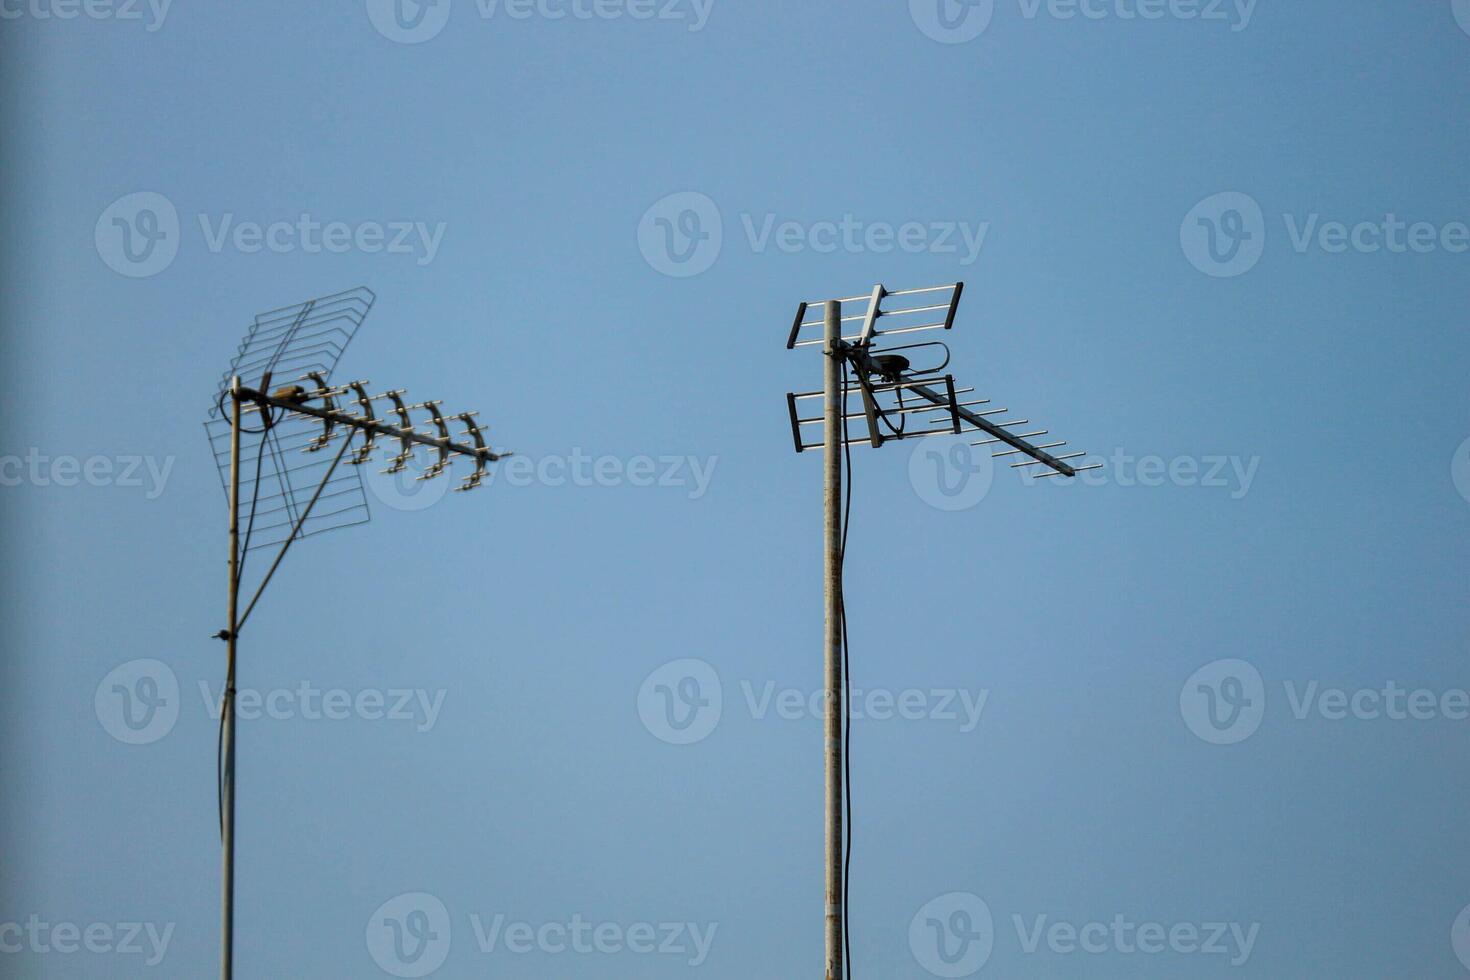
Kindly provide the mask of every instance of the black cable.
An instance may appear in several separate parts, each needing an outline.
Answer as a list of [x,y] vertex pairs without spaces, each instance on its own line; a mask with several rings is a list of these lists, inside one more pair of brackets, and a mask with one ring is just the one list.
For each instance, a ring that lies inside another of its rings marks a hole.
[[244,567],[248,555],[255,522],[261,478],[263,456],[270,429],[276,424],[269,407],[263,407],[264,426],[259,430],[261,437],[258,447],[252,490],[252,498],[245,536],[240,551],[237,572],[237,579],[243,578]]
[[[248,554],[255,523],[264,451],[269,431],[275,423],[268,406],[262,406],[263,424],[259,430],[240,430],[260,434],[252,486],[251,504],[245,537],[238,553],[236,573],[236,586],[243,575],[245,560]],[[217,811],[221,837],[223,837],[223,735],[225,718],[234,694],[229,687],[228,668],[223,688],[217,736],[216,771],[217,799]],[[231,514],[232,523],[237,515]]]
[[217,736],[216,771],[217,799],[217,814],[221,839],[223,842],[223,800],[222,773],[223,763],[222,759],[224,718],[225,714],[225,703],[223,699],[227,696],[222,693],[220,719]]
[[[224,400],[229,391],[227,390],[222,390],[217,401],[217,413],[223,416],[224,412]],[[259,429],[252,429],[241,426],[241,432],[247,434],[255,434],[265,432],[271,425],[267,424]]]
[[902,438],[905,433],[907,416],[904,411],[903,388],[897,388],[899,424],[896,428],[888,419],[886,412],[879,412],[878,417],[895,437]]

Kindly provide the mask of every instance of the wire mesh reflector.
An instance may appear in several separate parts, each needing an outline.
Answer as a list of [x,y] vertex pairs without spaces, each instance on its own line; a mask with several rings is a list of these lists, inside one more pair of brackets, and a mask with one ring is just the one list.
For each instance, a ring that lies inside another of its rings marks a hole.
[[[229,489],[231,423],[226,414],[230,379],[238,375],[246,385],[261,385],[267,372],[279,383],[292,383],[312,372],[326,380],[372,307],[375,297],[367,287],[359,287],[257,315],[221,380],[205,426],[227,501]],[[238,517],[242,543],[250,550],[284,543],[336,457],[341,440],[353,434],[343,427],[323,441],[323,427],[317,420],[279,411],[267,415],[248,406],[242,418],[240,461],[241,490]],[[336,467],[300,532],[301,537],[368,522],[370,515],[359,468],[345,461]]]
[[233,376],[239,376],[246,385],[257,385],[268,371],[281,380],[294,380],[314,370],[330,380],[331,371],[371,309],[376,295],[364,286],[348,291],[333,294],[257,315],[220,381],[210,415],[215,418]]

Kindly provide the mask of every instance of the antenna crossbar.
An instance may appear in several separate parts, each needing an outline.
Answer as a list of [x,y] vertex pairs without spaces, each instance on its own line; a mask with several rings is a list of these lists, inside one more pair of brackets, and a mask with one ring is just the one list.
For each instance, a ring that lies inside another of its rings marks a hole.
[[241,398],[263,405],[313,417],[318,419],[396,439],[404,440],[437,449],[445,449],[452,453],[493,462],[512,454],[494,452],[488,447],[476,447],[439,436],[430,435],[350,413],[310,406],[296,399],[281,398],[242,387],[240,394]]

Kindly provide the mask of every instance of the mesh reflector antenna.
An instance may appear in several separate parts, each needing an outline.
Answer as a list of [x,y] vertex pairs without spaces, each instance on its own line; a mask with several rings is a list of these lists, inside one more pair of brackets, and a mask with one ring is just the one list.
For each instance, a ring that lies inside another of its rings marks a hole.
[[327,379],[375,303],[375,294],[365,286],[351,290],[328,295],[257,315],[220,381],[210,417],[217,417],[233,376],[238,376],[253,386],[266,374],[293,380],[315,370]]
[[[373,306],[375,294],[363,287],[305,301],[257,315],[225,372],[205,424],[224,492],[228,498],[231,448],[230,420],[222,411],[232,377],[239,376],[248,385],[265,389],[273,377],[286,381],[306,380],[312,389],[326,389],[331,372]],[[330,455],[308,451],[324,448],[333,436],[332,427],[306,416],[275,414],[256,413],[241,435],[241,452],[249,479],[259,471],[259,489],[240,501],[242,525],[250,530],[245,543],[250,550],[276,546],[290,540],[307,502],[333,464]],[[354,467],[333,467],[317,502],[295,536],[302,537],[368,522],[370,515],[360,472]]]
[[[379,437],[399,446],[386,472],[397,474],[408,467],[420,447],[435,454],[419,480],[437,479],[457,460],[473,465],[457,490],[471,490],[483,484],[488,465],[507,454],[494,452],[472,411],[445,416],[437,399],[408,405],[400,388],[370,396],[366,380],[333,385],[331,372],[374,304],[374,294],[364,287],[307,301],[258,315],[227,368],[205,425],[225,489],[230,513],[228,625],[214,635],[228,644],[220,724],[220,827],[223,852],[221,978],[231,980],[233,967],[235,782],[236,656],[239,635],[293,542],[311,534],[367,522],[370,517],[359,468],[371,458]],[[241,612],[241,579],[248,551],[278,545],[270,565]],[[412,411],[427,412],[429,429],[415,428]],[[449,417],[464,424],[463,439],[450,432]],[[242,473],[253,473],[248,493],[242,489]]]

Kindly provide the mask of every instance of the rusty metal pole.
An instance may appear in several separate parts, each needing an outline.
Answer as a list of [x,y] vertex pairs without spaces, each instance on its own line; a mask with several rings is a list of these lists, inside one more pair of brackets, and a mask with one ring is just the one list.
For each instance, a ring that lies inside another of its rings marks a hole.
[[826,980],[842,980],[844,951],[843,920],[843,793],[842,725],[843,713],[841,556],[842,540],[842,463],[844,447],[846,401],[842,378],[842,356],[838,350],[841,338],[841,303],[834,300],[825,303],[824,386],[825,405],[824,446],[824,582],[825,622],[824,637],[825,707],[824,716],[826,901],[825,912]]
[[234,788],[235,781],[234,764],[236,650],[237,614],[239,587],[239,520],[241,397],[240,378],[234,377],[231,384],[232,414],[231,444],[229,544],[230,551],[226,682],[222,696],[221,769],[222,900],[221,980],[231,980],[233,968],[234,831],[235,813]]

